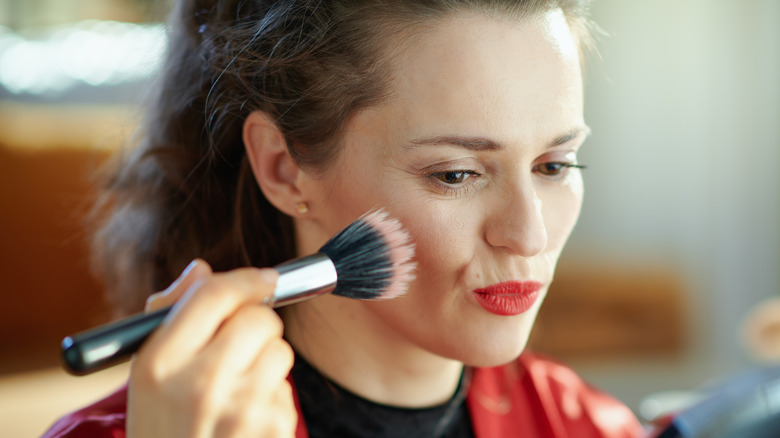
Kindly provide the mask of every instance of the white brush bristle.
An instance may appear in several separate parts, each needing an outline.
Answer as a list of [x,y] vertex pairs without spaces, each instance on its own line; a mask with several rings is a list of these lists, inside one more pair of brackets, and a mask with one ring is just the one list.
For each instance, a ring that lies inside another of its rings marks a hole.
[[410,237],[399,221],[391,217],[382,209],[364,215],[363,220],[374,228],[383,236],[389,250],[389,254],[392,264],[394,273],[389,286],[383,294],[377,298],[386,299],[396,298],[406,293],[409,285],[415,278],[416,263],[412,261],[415,254],[415,249]]
[[399,221],[390,217],[385,211],[380,209],[363,215],[331,239],[320,251],[328,256],[336,267],[338,278],[334,294],[356,299],[386,299],[398,297],[406,292],[408,285],[414,278],[416,264],[412,260],[414,256],[414,245]]

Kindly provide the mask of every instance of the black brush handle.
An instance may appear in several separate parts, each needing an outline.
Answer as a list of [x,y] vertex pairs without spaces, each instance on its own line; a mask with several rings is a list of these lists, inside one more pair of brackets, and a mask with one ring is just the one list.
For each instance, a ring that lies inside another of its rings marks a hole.
[[62,342],[62,356],[66,370],[75,375],[85,375],[111,366],[124,361],[140,348],[142,344],[163,320],[172,307],[166,307],[159,310],[148,313],[139,314],[64,338]]
[[[142,344],[164,319],[172,307],[167,307],[153,312],[139,314],[64,338],[62,342],[62,353],[65,369],[73,375],[86,375],[106,368],[126,360],[139,349]],[[266,303],[273,307],[280,307],[332,292],[336,285],[337,273],[333,262],[324,254],[318,253],[313,255],[291,260],[276,266],[279,276],[274,294]]]

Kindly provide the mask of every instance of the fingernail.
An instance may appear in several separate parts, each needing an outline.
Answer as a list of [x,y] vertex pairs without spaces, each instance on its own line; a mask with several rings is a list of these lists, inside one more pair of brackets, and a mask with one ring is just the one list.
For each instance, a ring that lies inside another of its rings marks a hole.
[[183,280],[199,263],[201,259],[197,258],[189,263],[182,272],[176,280],[175,280],[164,290],[152,295],[153,296],[165,296],[177,287]]
[[200,262],[200,258],[195,258],[197,259],[192,260],[182,272],[179,277],[179,279],[181,279],[187,276],[192,269]]
[[259,269],[261,277],[265,281],[269,283],[276,283],[280,274],[275,269],[271,268],[262,268]]

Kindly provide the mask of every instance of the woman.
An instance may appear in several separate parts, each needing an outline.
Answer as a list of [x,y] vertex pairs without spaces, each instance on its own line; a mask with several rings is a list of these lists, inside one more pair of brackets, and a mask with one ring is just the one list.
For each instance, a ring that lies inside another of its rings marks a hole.
[[[520,436],[635,437],[641,429],[626,407],[584,384],[566,367],[523,351],[559,255],[578,217],[584,188],[575,155],[589,132],[583,120],[581,50],[588,40],[584,3],[575,1],[464,0],[208,1],[181,0],[175,10],[170,54],[142,143],[120,168],[108,190],[109,218],[95,240],[105,276],[130,310],[154,290],[163,289],[189,261],[198,257],[165,292],[150,296],[147,309],[176,303],[175,311],[135,356],[126,390],[61,420],[46,436],[197,436],[399,436],[496,437]],[[416,244],[417,278],[403,298],[373,303],[327,296],[274,311],[259,304],[274,290],[275,271],[243,266],[270,266],[295,256],[313,253],[340,228],[377,206],[403,222]],[[536,299],[519,309],[488,303],[479,292],[516,283],[535,290]]]

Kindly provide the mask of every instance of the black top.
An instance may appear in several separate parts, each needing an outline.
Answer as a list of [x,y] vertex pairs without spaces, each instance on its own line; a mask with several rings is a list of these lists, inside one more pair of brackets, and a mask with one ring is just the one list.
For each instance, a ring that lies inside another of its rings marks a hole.
[[417,409],[390,406],[371,402],[347,390],[323,376],[304,359],[296,353],[294,366],[291,373],[298,396],[303,416],[310,438],[417,438],[473,438],[474,434],[465,401],[468,388],[468,370],[464,371],[457,389],[451,399],[443,404],[434,407]]

